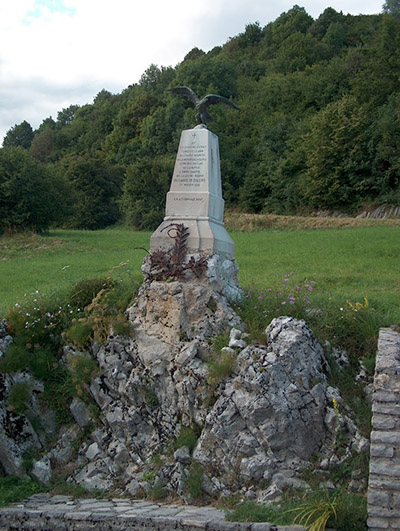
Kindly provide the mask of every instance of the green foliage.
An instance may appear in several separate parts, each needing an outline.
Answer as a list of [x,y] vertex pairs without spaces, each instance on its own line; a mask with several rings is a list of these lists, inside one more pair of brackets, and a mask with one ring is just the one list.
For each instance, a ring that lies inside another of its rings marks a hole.
[[81,317],[73,319],[71,325],[66,332],[66,337],[80,348],[84,349],[93,341],[105,342],[110,334],[129,336],[132,330],[125,315],[125,311],[131,302],[137,289],[137,287],[128,276],[113,279],[111,275],[121,274],[121,270],[126,267],[128,263],[122,263],[110,270],[106,278],[91,279],[78,282],[68,293],[67,300],[71,300],[71,305],[84,307],[85,311]]
[[79,348],[84,349],[89,346],[93,339],[93,332],[95,325],[94,318],[89,317],[87,318],[81,318],[72,323],[71,327],[66,331],[66,337],[72,342]]
[[73,307],[83,309],[91,303],[98,293],[102,290],[110,290],[116,283],[109,277],[105,277],[103,278],[95,278],[82,280],[75,284],[70,290],[67,295],[67,302]]
[[293,510],[296,514],[294,521],[295,524],[306,526],[309,531],[325,531],[328,520],[336,520],[337,514],[337,502],[336,498],[330,499],[328,497],[320,499],[307,501],[294,509]]
[[272,319],[281,315],[293,317],[300,319],[308,318],[312,305],[312,294],[314,290],[315,282],[306,280],[296,280],[294,273],[286,274],[283,280],[278,284],[262,290],[256,289],[248,289],[245,294],[244,298],[236,305],[236,308],[242,318],[247,325],[252,339],[262,342],[265,341],[265,329]]
[[400,5],[399,0],[386,0],[383,6],[383,12],[389,15],[400,17]]
[[9,130],[4,138],[3,143],[3,148],[14,147],[21,147],[25,149],[29,148],[32,142],[33,136],[33,131],[31,126],[28,122],[24,120],[21,124],[17,125],[17,124]]
[[[0,370],[9,373],[26,370],[44,383],[44,391],[40,396],[40,400],[55,411],[59,422],[64,423],[69,421],[70,415],[68,407],[71,400],[75,395],[89,401],[87,390],[91,380],[100,374],[99,369],[94,359],[84,356],[70,356],[68,370],[60,364],[62,339],[69,336],[81,348],[87,347],[92,340],[105,340],[113,327],[115,333],[130,333],[129,324],[122,314],[135,292],[131,282],[116,281],[107,276],[106,280],[80,283],[67,293],[66,297],[54,296],[50,298],[41,297],[38,291],[25,299],[24,304],[17,304],[7,312],[8,327],[15,338],[0,362]],[[15,411],[23,413],[29,398],[26,385],[16,384],[10,393],[9,404]],[[80,302],[88,299],[98,291],[88,309],[88,313],[84,314],[81,310],[66,302],[81,297]],[[121,266],[116,266],[110,274],[115,273]]]
[[30,447],[23,453],[23,457],[22,462],[24,470],[29,474],[31,471],[33,467],[34,461],[40,459],[40,453],[38,449],[34,447]]
[[96,377],[100,375],[100,370],[95,360],[91,357],[79,355],[69,356],[68,359],[69,368],[71,376],[70,382],[71,390],[71,395],[74,396],[83,397],[87,392],[89,383]]
[[22,371],[26,369],[29,363],[28,353],[25,344],[21,344],[21,341],[16,342],[14,341],[8,348],[6,353],[0,361],[0,371],[4,373],[12,373]]
[[387,324],[387,316],[381,310],[373,308],[366,297],[363,302],[355,302],[347,301],[341,306],[334,304],[328,302],[325,307],[320,313],[319,317],[316,323],[321,335],[321,340],[329,336],[331,342],[344,348],[348,354],[351,362],[353,366],[358,367],[360,357],[375,357],[379,329]]
[[154,408],[158,407],[159,403],[156,393],[148,386],[141,386],[139,391],[143,394],[147,407],[151,409],[156,409]]
[[13,385],[9,392],[8,399],[8,407],[17,414],[23,414],[27,409],[31,394],[31,386],[29,382],[20,382]]
[[232,375],[236,367],[237,359],[235,355],[230,352],[223,352],[218,355],[215,355],[212,359],[208,360],[207,364],[208,368],[208,375],[207,380],[210,386],[213,388],[220,384],[224,379]]
[[281,507],[277,508],[273,506],[265,506],[252,501],[245,501],[244,503],[240,503],[233,508],[226,509],[226,519],[231,521],[242,522],[268,522],[280,525],[287,525],[292,523],[293,519],[291,516],[287,515]]
[[5,506],[19,501],[39,492],[43,492],[47,489],[41,484],[39,484],[31,479],[22,479],[11,476],[7,476],[5,477],[0,477],[0,506]]
[[127,168],[126,178],[123,189],[123,193],[121,201],[121,208],[124,216],[128,224],[138,229],[155,229],[161,222],[164,215],[165,198],[168,190],[173,168],[174,158],[170,156],[159,157],[155,160],[151,158],[141,158]]
[[211,339],[212,348],[215,355],[220,355],[221,351],[221,349],[228,346],[229,344],[229,339],[227,331],[226,333],[216,336]]
[[366,531],[367,510],[365,497],[345,490],[335,490],[329,492],[325,490],[318,490],[313,492],[296,493],[290,497],[286,497],[278,506],[266,506],[252,502],[247,502],[237,505],[233,511],[227,511],[227,520],[246,522],[273,522],[278,525],[300,524],[305,526],[312,531],[323,531],[327,526],[338,531]]
[[188,493],[193,500],[197,500],[201,499],[204,493],[202,486],[203,481],[204,469],[202,465],[198,462],[193,460],[189,468],[189,475],[186,481],[186,488]]
[[[120,283],[114,282],[109,277],[107,282],[103,283],[103,287],[97,294],[86,308],[84,316],[73,320],[72,324],[66,333],[66,337],[80,348],[84,348],[94,341],[104,343],[110,334],[129,336],[131,331],[129,323],[124,313],[133,296],[132,292],[127,290],[127,287]],[[94,282],[93,287],[99,286],[98,282]],[[93,286],[90,282],[88,286]]]
[[188,447],[190,451],[194,451],[193,450],[198,440],[199,434],[198,430],[195,430],[188,427],[182,427],[180,431],[179,435],[175,441],[174,440],[173,448],[176,449],[180,448],[184,446]]
[[122,175],[121,169],[116,166],[113,166],[98,158],[93,158],[88,160],[85,158],[79,158],[72,161],[67,170],[66,175],[71,183],[76,197],[76,201],[73,218],[70,223],[74,228],[96,229],[103,228],[116,222],[119,218],[118,201],[121,193]]
[[369,179],[370,174],[368,153],[367,114],[354,97],[344,96],[343,98],[328,105],[310,121],[310,133],[304,138],[303,147],[306,154],[306,168],[300,183],[300,192],[313,208],[345,208],[349,205],[355,205],[359,199],[367,197],[371,194]]
[[47,229],[50,223],[56,219],[62,220],[65,212],[66,200],[65,193],[68,187],[64,179],[52,176],[48,168],[37,161],[22,147],[11,147],[0,150],[0,234],[4,231],[27,230],[34,230],[40,232]]
[[366,522],[367,514],[365,497],[344,491],[336,491],[330,492],[325,491],[317,491],[305,497],[305,501],[292,510],[296,515],[293,523],[306,526],[311,531],[324,531],[326,526],[333,527],[338,531],[363,531],[367,529]]
[[168,490],[161,484],[157,482],[150,488],[149,493],[149,497],[153,500],[157,501],[160,500],[164,500],[168,495]]

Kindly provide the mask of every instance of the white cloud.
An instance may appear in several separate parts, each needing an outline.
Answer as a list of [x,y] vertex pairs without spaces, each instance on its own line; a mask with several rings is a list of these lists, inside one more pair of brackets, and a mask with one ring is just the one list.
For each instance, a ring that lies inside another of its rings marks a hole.
[[[91,102],[97,93],[104,88],[113,92],[119,92],[139,79],[144,70],[152,63],[163,65],[176,65],[190,49],[196,46],[205,50],[221,44],[244,29],[246,24],[258,20],[264,25],[293,6],[293,2],[283,2],[259,0],[200,0],[190,3],[186,0],[79,0],[1,0],[0,5],[0,140],[9,128],[25,119],[35,128],[43,119],[69,105]],[[381,2],[377,0],[351,0],[335,0],[331,6],[346,13],[372,13],[381,11]],[[327,6],[318,0],[307,0],[303,5],[313,17],[317,17]]]

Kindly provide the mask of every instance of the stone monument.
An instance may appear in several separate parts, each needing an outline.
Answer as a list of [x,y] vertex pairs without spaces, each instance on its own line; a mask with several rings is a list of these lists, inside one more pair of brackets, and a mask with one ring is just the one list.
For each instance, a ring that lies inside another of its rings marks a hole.
[[152,250],[159,248],[168,249],[173,245],[165,229],[171,224],[181,223],[188,227],[190,232],[187,247],[189,253],[205,252],[211,254],[218,254],[225,258],[233,259],[235,254],[235,247],[223,224],[224,201],[222,195],[218,137],[207,129],[204,124],[200,124],[193,128],[182,132],[170,189],[167,195],[166,206],[166,212],[164,220],[151,237],[150,246]]

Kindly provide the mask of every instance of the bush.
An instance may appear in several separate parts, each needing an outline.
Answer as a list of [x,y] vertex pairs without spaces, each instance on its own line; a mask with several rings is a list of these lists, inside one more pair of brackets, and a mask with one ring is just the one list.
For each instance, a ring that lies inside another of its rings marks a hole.
[[31,479],[22,479],[12,476],[0,477],[0,506],[3,506],[11,504],[26,498],[36,493],[44,492],[47,488],[40,484],[39,484]]
[[194,500],[198,500],[202,496],[203,492],[203,488],[202,487],[204,470],[203,467],[199,462],[193,461],[190,466],[189,471],[189,475],[186,482],[186,487],[189,494]]
[[208,377],[207,381],[211,387],[215,387],[221,383],[223,379],[227,378],[232,374],[235,369],[237,361],[236,356],[229,352],[224,352],[217,356],[216,356],[208,361]]
[[87,306],[92,303],[93,300],[101,290],[110,290],[116,283],[109,277],[105,278],[100,278],[86,279],[78,282],[71,288],[67,295],[67,301],[72,307],[76,309],[78,308],[82,310]]
[[14,384],[10,390],[8,398],[8,406],[17,414],[23,414],[28,408],[28,404],[30,399],[31,393],[31,387],[29,382],[20,382]]
[[173,446],[175,450],[184,446],[188,447],[190,451],[193,451],[198,439],[199,433],[190,428],[186,427],[182,427],[179,435],[175,441]]
[[247,502],[239,504],[231,511],[227,511],[227,519],[232,521],[249,522],[273,522],[279,525],[288,525],[296,523],[307,526],[310,531],[323,531],[326,525],[333,528],[337,531],[363,531],[367,529],[366,522],[367,516],[366,497],[343,490],[328,491],[324,490],[318,490],[312,492],[298,493],[294,496],[288,497],[277,505],[266,506],[255,502]]

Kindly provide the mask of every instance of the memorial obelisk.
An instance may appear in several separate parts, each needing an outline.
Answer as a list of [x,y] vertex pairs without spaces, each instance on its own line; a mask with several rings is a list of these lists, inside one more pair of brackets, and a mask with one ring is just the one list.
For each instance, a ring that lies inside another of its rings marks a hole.
[[174,169],[170,190],[167,195],[166,206],[166,212],[163,222],[153,234],[150,243],[151,249],[162,248],[167,249],[172,247],[173,243],[164,229],[172,223],[181,223],[190,229],[187,245],[188,253],[201,253],[218,254],[226,258],[233,259],[235,254],[235,247],[223,224],[224,202],[222,195],[219,148],[218,137],[207,129],[204,124],[200,124],[193,128],[182,132]]

